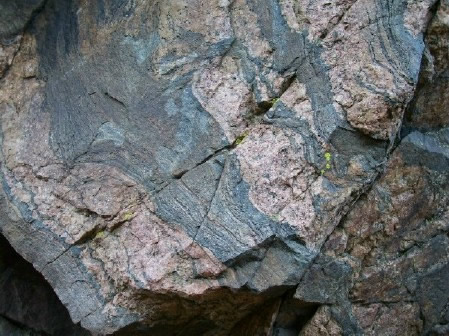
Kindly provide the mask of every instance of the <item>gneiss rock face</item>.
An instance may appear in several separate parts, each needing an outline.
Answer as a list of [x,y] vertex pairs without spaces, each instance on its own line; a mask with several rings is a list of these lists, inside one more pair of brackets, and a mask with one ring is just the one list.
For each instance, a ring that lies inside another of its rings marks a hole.
[[2,144],[1,159],[2,196],[0,230],[14,248],[47,279],[75,321],[94,334],[151,335],[359,335],[444,334],[448,329],[449,194],[449,124],[445,107],[447,82],[449,1],[443,0],[330,0],[214,0],[4,1],[0,4],[0,104]]

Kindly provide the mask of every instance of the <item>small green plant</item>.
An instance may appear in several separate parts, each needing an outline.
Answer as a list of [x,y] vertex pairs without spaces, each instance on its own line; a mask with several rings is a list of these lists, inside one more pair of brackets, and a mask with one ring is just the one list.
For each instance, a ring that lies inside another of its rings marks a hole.
[[275,215],[271,215],[270,217],[273,221],[280,222],[281,220],[281,218],[279,214],[273,214]]
[[270,100],[271,105],[275,105],[279,100],[279,98],[277,97]]
[[106,234],[105,235],[105,231],[100,231],[96,233],[95,238],[96,239],[100,239],[104,238]]
[[123,221],[128,221],[132,219],[133,217],[134,219],[135,214],[131,211],[126,211],[123,215]]
[[239,145],[242,144],[249,134],[248,132],[244,132],[244,133],[238,136],[235,140],[233,146],[234,144],[234,147]]
[[326,167],[321,170],[321,175],[324,175],[326,171],[331,170],[332,166],[331,164],[332,158],[332,154],[329,152],[325,152],[324,157],[326,162],[325,166]]

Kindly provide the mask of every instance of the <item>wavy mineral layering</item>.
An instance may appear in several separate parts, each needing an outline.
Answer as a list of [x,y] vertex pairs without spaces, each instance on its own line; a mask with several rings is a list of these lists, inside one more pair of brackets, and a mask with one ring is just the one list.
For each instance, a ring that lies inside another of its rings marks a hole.
[[0,335],[79,336],[83,335],[182,336],[449,335],[449,0],[0,0],[0,182]]

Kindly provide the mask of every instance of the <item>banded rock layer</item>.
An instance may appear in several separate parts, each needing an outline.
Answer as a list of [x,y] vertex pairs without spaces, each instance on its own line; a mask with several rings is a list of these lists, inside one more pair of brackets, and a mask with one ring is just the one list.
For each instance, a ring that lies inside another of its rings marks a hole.
[[47,279],[74,321],[93,334],[140,335],[443,335],[449,331],[449,168],[449,121],[447,112],[449,7],[448,0],[233,0],[114,0],[108,1],[4,0],[0,5],[1,222],[0,229],[11,245]]

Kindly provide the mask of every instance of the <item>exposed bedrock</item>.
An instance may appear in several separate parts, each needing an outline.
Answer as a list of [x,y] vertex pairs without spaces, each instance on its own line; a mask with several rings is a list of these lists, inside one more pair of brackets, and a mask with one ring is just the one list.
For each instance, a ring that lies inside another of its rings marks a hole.
[[430,334],[443,335],[449,331],[449,130],[447,106],[449,1],[445,0],[318,0],[167,0],[21,1],[3,0],[0,5],[0,70],[1,164],[0,231],[14,249],[45,277],[75,322],[94,335],[406,335]]

